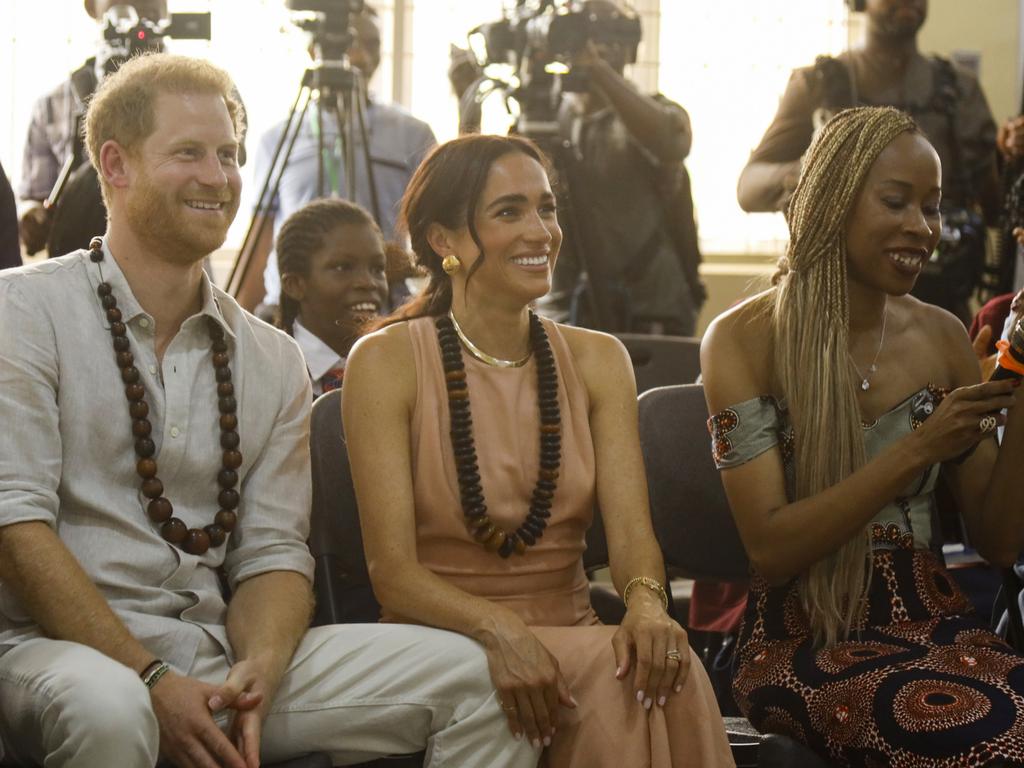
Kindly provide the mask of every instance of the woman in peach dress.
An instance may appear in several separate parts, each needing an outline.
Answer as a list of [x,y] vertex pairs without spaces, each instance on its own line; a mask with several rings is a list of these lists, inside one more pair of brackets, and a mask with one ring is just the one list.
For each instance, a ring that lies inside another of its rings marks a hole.
[[[492,678],[513,731],[544,750],[546,764],[558,768],[728,766],[733,764],[718,707],[703,668],[690,651],[684,630],[666,614],[663,562],[651,526],[637,426],[636,396],[629,357],[613,337],[536,318],[528,306],[548,291],[562,236],[543,158],[532,143],[516,137],[470,136],[440,146],[420,167],[409,186],[402,212],[418,261],[431,277],[424,293],[353,349],[347,365],[343,412],[371,579],[386,620],[431,625],[475,637],[486,650]],[[621,626],[602,626],[592,610],[581,558],[595,503],[602,509],[615,585],[626,597],[627,611]]]

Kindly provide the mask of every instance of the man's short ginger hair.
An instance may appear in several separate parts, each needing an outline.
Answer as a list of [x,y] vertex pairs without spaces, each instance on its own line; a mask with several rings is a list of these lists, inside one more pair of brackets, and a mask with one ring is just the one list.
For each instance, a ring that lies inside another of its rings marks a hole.
[[[129,152],[134,153],[155,129],[155,101],[159,94],[216,94],[224,99],[237,138],[241,139],[244,132],[244,113],[241,105],[235,97],[233,81],[226,72],[205,60],[166,53],[152,53],[135,57],[126,62],[114,73],[105,77],[89,102],[85,122],[85,142],[91,162],[100,171],[100,149],[106,141],[114,140]],[[106,197],[106,183],[100,175]]]

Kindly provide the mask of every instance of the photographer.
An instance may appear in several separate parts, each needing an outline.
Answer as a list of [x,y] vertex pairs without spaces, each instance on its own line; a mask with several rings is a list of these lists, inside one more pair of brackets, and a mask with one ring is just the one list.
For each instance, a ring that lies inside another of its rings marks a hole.
[[[50,194],[68,157],[76,151],[79,121],[86,101],[96,88],[103,76],[105,63],[101,57],[91,57],[62,84],[37,100],[33,108],[23,155],[22,175],[17,194],[24,202],[20,217],[20,237],[30,255],[46,248],[54,217],[42,204]],[[155,21],[167,17],[167,0],[84,0],[84,10],[101,25],[106,13],[117,4],[133,7],[139,17]],[[99,230],[92,235],[103,231],[104,221],[99,221]]]
[[[608,0],[588,0],[578,9],[587,16],[594,34],[571,61],[572,73],[587,80],[586,92],[567,94],[560,107],[559,126],[562,138],[572,143],[569,195],[576,232],[569,231],[576,244],[564,250],[555,270],[552,292],[541,305],[551,317],[612,331],[692,335],[703,292],[696,270],[699,259],[688,177],[683,162],[691,147],[690,121],[685,109],[663,97],[642,95],[623,75],[629,52],[619,35],[602,35],[626,17],[628,11]],[[600,302],[597,314],[588,300]]]
[[[324,195],[319,187],[321,165],[331,188],[326,196],[354,197],[345,187],[346,170],[339,147],[340,133],[334,113],[324,104],[323,125],[319,125],[317,109],[311,105],[304,118],[296,141],[280,179],[277,197],[271,203],[273,226],[262,226],[250,269],[239,293],[240,304],[251,309],[261,302],[270,308],[280,302],[281,282],[276,259],[269,258],[273,241],[285,220],[308,202]],[[371,171],[375,180],[380,210],[379,225],[387,240],[393,237],[398,204],[414,171],[436,141],[431,128],[398,105],[377,101],[366,91],[365,111]],[[363,85],[370,82],[381,61],[381,34],[376,12],[368,3],[361,12],[352,16],[351,23],[354,39],[346,53],[349,64],[360,73]],[[269,130],[262,138],[256,150],[254,178],[260,183],[267,177],[274,152],[285,125],[284,121]],[[373,208],[362,143],[356,139],[355,154],[356,202],[372,212]],[[318,151],[321,130],[324,149],[323,157]],[[263,223],[257,217],[256,227]]]
[[[999,218],[1000,192],[996,169],[997,127],[975,76],[938,56],[924,56],[918,51],[917,36],[927,17],[927,0],[867,0],[862,5],[852,1],[851,7],[867,14],[867,36],[865,46],[833,57],[820,57],[814,66],[794,70],[774,120],[743,170],[738,185],[738,203],[748,212],[785,211],[812,136],[831,115],[850,106],[891,105],[911,115],[931,140],[942,162],[944,235],[936,256],[924,268],[913,295],[952,311],[967,323],[971,319],[966,303],[978,281],[985,261],[985,224],[994,225]],[[1005,155],[1013,145],[1012,136],[998,142]]]

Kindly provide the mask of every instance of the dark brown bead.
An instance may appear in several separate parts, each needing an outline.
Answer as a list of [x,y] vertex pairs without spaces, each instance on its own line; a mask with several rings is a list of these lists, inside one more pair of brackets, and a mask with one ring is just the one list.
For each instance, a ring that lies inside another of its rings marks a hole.
[[469,486],[474,486],[478,487],[481,479],[479,474],[475,472],[464,471],[459,473],[459,477],[460,485],[464,487]]
[[485,515],[471,518],[467,521],[469,526],[474,532],[491,524],[489,517]]
[[187,534],[181,548],[186,552],[195,556],[201,556],[209,550],[211,541],[209,534],[205,530],[197,529],[188,529]]
[[556,484],[552,481],[541,479],[539,479],[536,485],[536,488],[539,489],[552,492],[556,490]]
[[97,287],[97,292],[100,297],[111,295],[112,289],[110,285],[105,282],[101,282]]
[[511,555],[515,548],[516,539],[513,538],[514,534],[507,534],[498,550],[498,554],[503,558],[507,558]]
[[[108,293],[108,294],[101,297],[101,305],[104,310],[110,310],[116,308],[117,304],[116,298],[112,295]],[[116,318],[119,320],[121,318]]]
[[180,545],[185,539],[188,534],[188,527],[180,520],[173,517],[161,525],[161,535],[164,540],[175,545]]
[[231,381],[231,372],[230,367],[225,366],[215,368],[215,377],[217,382],[220,383]]
[[224,329],[218,322],[209,316],[207,320],[208,324],[208,332],[212,340],[222,340],[224,337]]
[[232,488],[238,483],[238,474],[234,470],[226,469],[222,469],[218,474],[218,484],[223,488]]
[[212,351],[218,354],[222,353],[226,353],[228,349],[226,342],[221,339],[213,342],[211,346]]
[[136,440],[135,445],[136,454],[141,458],[147,458],[152,457],[155,452],[155,444],[153,440],[147,437]]
[[125,389],[126,397],[131,401],[141,401],[145,394],[144,386],[138,383],[126,385]]
[[534,498],[541,500],[550,500],[554,494],[550,491],[539,488],[535,488],[534,493]]
[[487,513],[487,509],[486,505],[481,504],[479,505],[475,505],[466,508],[464,513],[467,517],[476,518],[484,515]]
[[526,554],[527,544],[518,532],[515,536],[514,545],[515,550],[517,554],[521,556]]
[[540,430],[542,434],[560,434],[561,430],[560,424],[541,424]]
[[491,535],[484,543],[485,548],[489,551],[494,552],[498,552],[506,540],[507,534],[499,528],[495,528],[494,532]]
[[139,459],[136,466],[137,472],[142,478],[147,479],[155,477],[157,472],[157,462],[151,458]]
[[218,407],[221,413],[235,413],[237,407],[237,403],[235,397],[223,397],[218,399]]
[[143,400],[139,400],[130,403],[129,408],[129,412],[133,419],[144,419],[148,417],[149,411],[148,404]]
[[116,322],[120,322],[122,319],[122,314],[120,310],[115,307],[113,308],[107,309],[106,314],[107,320],[112,323]]
[[451,390],[451,388],[448,392],[448,396],[450,400],[464,400],[468,399],[468,390],[464,389],[458,390]]
[[517,537],[528,545],[533,546],[536,542],[536,538],[532,532],[525,530],[525,528],[521,526],[517,531]]
[[132,427],[133,435],[138,438],[148,437],[151,433],[152,427],[148,419],[139,419],[134,421],[133,422]]
[[223,544],[226,539],[227,535],[226,531],[219,525],[214,524],[205,526],[204,529],[208,535],[212,546],[217,547]]
[[157,477],[153,477],[144,480],[142,484],[142,491],[144,496],[154,501],[163,495],[164,488],[162,483]]
[[219,510],[214,519],[215,524],[224,530],[229,533],[234,530],[237,521],[237,517],[236,513],[230,510]]
[[122,379],[125,384],[134,384],[139,382],[140,376],[138,369],[133,366],[127,367],[129,368],[122,369],[121,374]]
[[494,525],[488,520],[487,524],[476,529],[473,534],[474,538],[479,542],[483,543],[489,539],[496,529]]
[[234,414],[224,414],[220,416],[219,424],[222,431],[228,431],[237,429],[238,423],[237,416]]
[[164,498],[158,498],[149,502],[147,509],[147,513],[150,519],[155,523],[162,523],[168,521],[171,517],[173,513],[173,507],[168,499]]
[[227,367],[230,361],[229,357],[224,351],[219,353],[214,353],[212,359],[213,365],[217,368]]
[[456,370],[447,372],[445,377],[447,381],[464,381],[466,377],[466,374],[464,370]]
[[236,450],[228,450],[223,452],[222,457],[222,466],[229,469],[237,469],[241,466],[242,460],[242,454]]
[[218,501],[222,509],[233,510],[238,506],[240,499],[238,491],[230,488],[227,488],[220,491],[218,495]]
[[123,369],[132,366],[134,362],[134,355],[129,351],[124,352],[116,352],[116,359],[118,367]]
[[113,337],[113,349],[118,352],[128,351],[130,348],[130,342],[126,336]]
[[110,331],[113,336],[118,337],[124,337],[126,334],[126,327],[123,322],[115,322],[111,324]]
[[234,395],[234,385],[230,382],[223,382],[217,384],[217,393],[219,397],[225,397]]
[[226,431],[221,433],[220,441],[221,447],[228,450],[237,448],[240,443],[239,433],[235,431]]
[[556,480],[559,476],[559,472],[556,470],[546,469],[542,469],[539,473],[540,477],[546,480]]
[[542,458],[540,464],[541,468],[544,469],[553,470],[557,471],[560,466],[560,456],[552,459],[546,459]]

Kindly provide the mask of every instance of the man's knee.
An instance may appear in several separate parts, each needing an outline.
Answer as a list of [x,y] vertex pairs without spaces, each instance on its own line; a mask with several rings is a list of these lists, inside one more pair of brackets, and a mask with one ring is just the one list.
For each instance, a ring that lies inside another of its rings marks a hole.
[[[91,765],[110,764],[138,765],[155,763],[159,745],[159,730],[148,690],[134,671],[91,649],[69,643],[45,643],[46,647],[32,648],[22,659],[25,664],[17,682],[7,675],[3,688],[5,714],[9,720],[6,736],[21,754],[54,756],[59,764]],[[38,654],[53,650],[53,664],[42,664]]]

